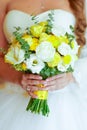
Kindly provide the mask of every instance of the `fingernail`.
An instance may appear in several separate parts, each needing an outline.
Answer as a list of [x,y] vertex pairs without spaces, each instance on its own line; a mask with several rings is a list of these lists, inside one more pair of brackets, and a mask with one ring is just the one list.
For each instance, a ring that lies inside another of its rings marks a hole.
[[41,75],[39,78],[40,79],[42,79]]
[[46,79],[46,81],[49,81],[49,79]]

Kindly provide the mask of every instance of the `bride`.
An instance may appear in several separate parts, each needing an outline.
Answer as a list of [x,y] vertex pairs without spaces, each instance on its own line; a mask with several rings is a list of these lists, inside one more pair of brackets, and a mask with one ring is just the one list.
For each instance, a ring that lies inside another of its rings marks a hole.
[[[20,26],[24,30],[28,26],[32,26],[33,22],[30,15],[34,14],[39,22],[47,19],[48,14],[54,9],[54,24],[57,28],[57,26],[64,31],[70,32],[69,26],[71,25],[75,27],[75,32],[76,38],[78,43],[81,47],[78,61],[75,63],[74,72],[72,73],[62,74],[49,78],[46,80],[42,80],[42,76],[30,74],[25,74],[21,72],[16,71],[9,65],[4,62],[4,56],[2,52],[0,52],[0,83],[1,81],[0,90],[0,129],[3,130],[35,130],[33,129],[40,130],[87,130],[87,67],[87,48],[85,36],[86,25],[85,10],[85,0],[48,0],[35,0],[34,2],[31,0],[25,2],[24,0],[5,0],[7,1],[0,0],[0,48],[7,49],[7,44],[11,41],[12,35],[15,26]],[[25,109],[29,99],[29,95],[32,97],[36,98],[36,95],[33,94],[33,91],[38,90],[37,84],[44,84],[45,88],[44,89],[49,91],[48,101],[50,108],[50,113],[48,117],[44,117],[41,115],[36,115],[26,111]]]

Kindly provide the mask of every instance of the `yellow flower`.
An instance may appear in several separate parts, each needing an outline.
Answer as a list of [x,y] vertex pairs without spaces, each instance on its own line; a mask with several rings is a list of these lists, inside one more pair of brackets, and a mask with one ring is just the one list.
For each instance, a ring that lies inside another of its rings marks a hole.
[[23,71],[27,70],[27,67],[25,63],[21,63],[23,64],[20,66],[22,66],[22,70],[25,70]]
[[33,38],[33,42],[31,46],[30,45],[30,50],[35,51],[37,46],[38,46],[39,42],[39,40],[37,38]]
[[40,34],[43,32],[44,28],[44,27],[38,24],[36,25],[34,25],[30,27],[30,31],[33,36],[38,38],[39,36],[40,38]]
[[19,48],[21,48],[21,46],[19,42],[17,41],[11,45],[14,47],[17,46]]
[[51,35],[50,35],[48,39],[48,41],[52,43],[53,47],[57,48],[58,46],[59,44],[60,46],[59,39],[57,36]]
[[43,32],[47,31],[46,30],[46,29],[48,22],[46,21],[42,22],[40,22],[39,25],[41,25],[43,28]]
[[43,32],[44,33],[41,33],[40,37],[39,42],[42,42],[47,41],[50,36],[47,34]]
[[64,64],[70,64],[71,60],[72,62],[72,57],[69,55],[67,55],[63,57],[63,60]]
[[50,67],[54,67],[58,65],[58,64],[61,60],[61,56],[57,53],[55,53],[54,58],[51,62],[48,62],[48,66]]
[[15,37],[16,36],[12,36],[11,39],[11,44],[16,44],[18,42]]
[[49,23],[46,21],[42,22],[40,22],[39,25],[44,26],[45,26]]
[[26,34],[22,36],[22,40],[23,38],[29,45],[30,47],[32,43],[32,37],[30,35]]
[[59,37],[59,42],[62,43],[63,42],[68,44],[69,43],[69,39],[65,36],[59,36],[58,39]]
[[71,44],[70,44],[72,49],[73,49],[75,45],[74,41],[72,41]]

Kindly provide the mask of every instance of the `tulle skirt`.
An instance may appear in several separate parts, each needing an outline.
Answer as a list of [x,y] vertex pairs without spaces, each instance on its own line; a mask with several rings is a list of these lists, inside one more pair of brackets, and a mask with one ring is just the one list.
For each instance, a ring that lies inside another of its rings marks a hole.
[[6,83],[0,86],[0,130],[87,130],[87,89],[86,87],[80,88],[75,84],[70,84],[63,89],[52,92],[49,92],[48,101],[49,106],[50,108],[50,112],[48,117],[31,113],[30,111],[26,111],[26,107],[28,103],[30,98],[29,96],[21,87],[14,84],[8,83]]

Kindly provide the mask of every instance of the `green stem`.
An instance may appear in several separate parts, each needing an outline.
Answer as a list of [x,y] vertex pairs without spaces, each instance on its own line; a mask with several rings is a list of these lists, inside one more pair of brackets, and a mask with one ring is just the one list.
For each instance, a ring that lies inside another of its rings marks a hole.
[[48,116],[49,112],[49,107],[47,103],[47,100],[37,99],[35,99],[31,98],[27,106],[26,110],[28,111],[29,110],[33,113],[39,114],[42,113],[42,115],[47,116]]

